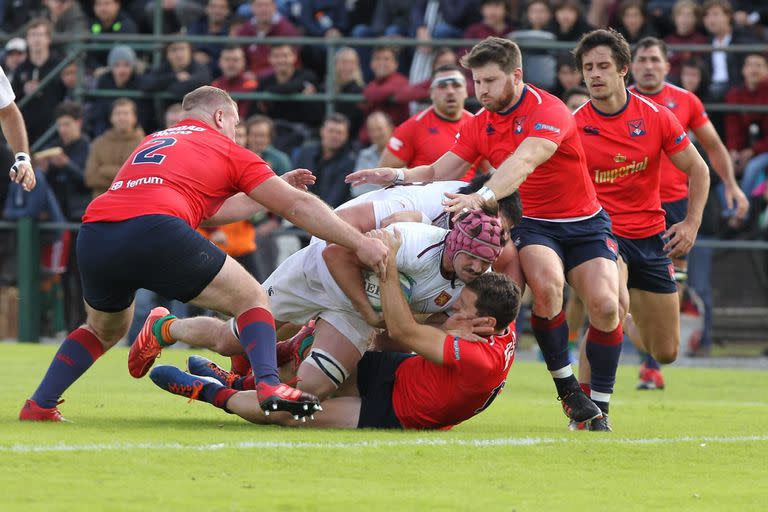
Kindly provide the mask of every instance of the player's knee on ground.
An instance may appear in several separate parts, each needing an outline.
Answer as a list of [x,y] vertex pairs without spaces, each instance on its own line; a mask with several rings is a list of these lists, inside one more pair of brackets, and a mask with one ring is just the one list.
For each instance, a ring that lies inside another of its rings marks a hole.
[[330,397],[349,376],[350,372],[339,360],[330,353],[321,349],[313,348],[310,353],[301,365],[297,374],[298,380],[297,388],[313,394],[322,400]]

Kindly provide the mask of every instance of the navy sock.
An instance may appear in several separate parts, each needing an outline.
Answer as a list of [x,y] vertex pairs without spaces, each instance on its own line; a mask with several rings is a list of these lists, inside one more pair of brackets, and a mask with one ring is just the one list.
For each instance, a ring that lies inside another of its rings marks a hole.
[[198,396],[199,400],[209,403],[219,408],[226,410],[226,402],[238,391],[226,387],[217,382],[205,382]]
[[542,353],[545,362],[549,371],[554,371],[559,370],[570,365],[568,350],[568,328],[563,310],[551,320],[531,314],[531,323],[534,334]]
[[102,344],[94,334],[82,327],[70,332],[60,347],[39,386],[31,398],[42,408],[50,408],[55,407],[64,391],[84,373],[104,351]]
[[656,370],[660,369],[660,365],[659,364],[650,354],[651,353],[645,353],[643,357],[643,362],[648,369],[656,369]]
[[266,308],[252,308],[238,316],[236,320],[241,343],[250,362],[256,382],[263,381],[271,385],[276,385],[280,383],[277,370],[276,351],[276,335],[274,319],[271,313]]
[[590,325],[587,334],[586,354],[591,366],[591,397],[604,413],[608,413],[608,403],[614,387],[617,368],[621,351],[623,338],[623,331],[620,324],[614,331],[608,332],[601,331]]

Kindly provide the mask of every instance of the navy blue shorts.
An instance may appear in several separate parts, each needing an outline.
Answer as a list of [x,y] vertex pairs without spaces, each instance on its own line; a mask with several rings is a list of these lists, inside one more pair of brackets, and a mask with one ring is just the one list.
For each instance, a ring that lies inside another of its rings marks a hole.
[[392,399],[396,371],[401,363],[414,355],[396,352],[368,352],[364,353],[357,366],[357,385],[361,400],[360,414],[357,428],[402,429],[402,425],[395,414]]
[[585,220],[570,222],[556,222],[524,218],[520,224],[511,230],[512,236],[515,246],[519,250],[529,245],[542,245],[550,248],[555,251],[563,262],[566,275],[572,269],[584,262],[600,257],[613,261],[617,261],[617,243],[611,231],[611,222],[607,213],[602,209],[598,214]]
[[153,291],[166,298],[187,302],[199,295],[218,273],[226,261],[226,254],[179,218],[166,215],[146,215],[119,222],[97,222],[82,224],[77,240],[77,258],[80,271],[84,299],[92,308],[105,312],[117,312],[126,309],[133,301],[137,289],[144,288]]
[[628,269],[628,287],[655,293],[677,293],[677,285],[674,278],[675,272],[672,262],[663,249],[664,242],[660,234],[640,239],[629,239],[617,236],[620,255],[627,265]]
[[[684,220],[687,214],[688,206],[688,198],[684,198],[677,201],[666,203],[662,203],[662,207],[666,213],[665,217],[666,227],[668,229],[674,224],[678,223]],[[687,254],[678,258],[676,259],[683,260],[687,259]]]

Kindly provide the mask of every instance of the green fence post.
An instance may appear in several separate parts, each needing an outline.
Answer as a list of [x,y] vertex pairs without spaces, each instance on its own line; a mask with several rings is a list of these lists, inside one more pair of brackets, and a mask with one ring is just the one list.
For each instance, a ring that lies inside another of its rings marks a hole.
[[40,308],[40,241],[39,230],[36,220],[32,218],[21,218],[17,224],[17,258],[19,297],[18,327],[18,340],[24,342],[39,342],[41,313]]

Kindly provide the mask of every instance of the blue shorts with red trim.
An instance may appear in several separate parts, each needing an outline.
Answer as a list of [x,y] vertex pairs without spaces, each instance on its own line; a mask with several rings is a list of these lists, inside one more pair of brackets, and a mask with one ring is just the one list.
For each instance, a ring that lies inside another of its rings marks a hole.
[[606,211],[602,210],[598,213],[587,219],[569,222],[557,222],[534,219],[524,217],[521,223],[511,230],[512,238],[517,249],[520,250],[529,245],[542,245],[550,248],[555,251],[563,262],[566,275],[572,269],[584,262],[597,258],[604,258],[617,262],[618,244],[611,230],[611,220]]
[[105,312],[119,312],[131,306],[137,289],[144,288],[153,291],[166,298],[187,302],[199,295],[218,273],[226,261],[226,254],[181,219],[167,215],[146,215],[118,222],[93,222],[83,224],[78,235],[76,251],[85,301],[93,308]]
[[617,236],[620,255],[627,265],[628,269],[628,287],[655,293],[677,293],[677,288],[674,266],[664,250],[663,251],[664,242],[660,234],[640,239],[629,239]]

